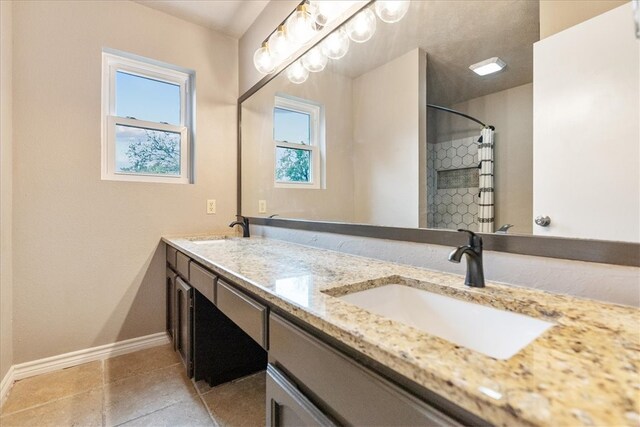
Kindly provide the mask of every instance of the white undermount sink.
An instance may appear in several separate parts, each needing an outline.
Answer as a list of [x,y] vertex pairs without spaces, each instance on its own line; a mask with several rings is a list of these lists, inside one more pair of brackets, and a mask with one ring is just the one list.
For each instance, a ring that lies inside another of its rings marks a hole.
[[400,284],[389,284],[340,296],[342,300],[374,313],[411,326],[451,342],[494,358],[504,360],[509,359],[551,327],[554,324],[527,316],[461,300]]

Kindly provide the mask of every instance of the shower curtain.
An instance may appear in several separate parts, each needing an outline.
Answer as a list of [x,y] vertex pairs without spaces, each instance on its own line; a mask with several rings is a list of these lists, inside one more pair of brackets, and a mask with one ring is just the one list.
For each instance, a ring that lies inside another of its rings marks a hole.
[[493,148],[494,130],[490,127],[486,127],[482,129],[481,135],[478,141],[479,181],[478,231],[484,233],[493,233],[494,229],[494,189],[493,185],[494,177],[494,152]]

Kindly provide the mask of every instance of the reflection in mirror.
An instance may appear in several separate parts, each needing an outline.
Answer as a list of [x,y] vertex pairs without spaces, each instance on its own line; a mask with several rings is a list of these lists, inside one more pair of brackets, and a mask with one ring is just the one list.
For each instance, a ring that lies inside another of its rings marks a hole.
[[[540,39],[540,27],[549,16],[536,1],[413,1],[399,23],[389,24],[373,12],[353,19],[242,103],[242,211],[244,215],[367,224],[415,228],[466,229],[484,232],[551,235],[640,242],[639,116],[640,44],[635,38],[632,5],[625,3],[568,29]],[[551,218],[546,227],[533,221],[538,216]],[[375,1],[367,11],[375,11]]]

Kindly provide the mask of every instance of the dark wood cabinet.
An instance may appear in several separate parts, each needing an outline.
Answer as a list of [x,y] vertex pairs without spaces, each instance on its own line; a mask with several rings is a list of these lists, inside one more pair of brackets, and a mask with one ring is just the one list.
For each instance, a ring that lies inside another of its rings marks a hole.
[[217,291],[217,307],[230,319],[257,343],[263,348],[267,349],[267,336],[266,332],[267,324],[267,307],[257,302],[231,285],[219,279]]
[[266,390],[266,425],[270,427],[291,427],[314,426],[335,426],[336,424],[330,419],[318,408],[290,381],[286,378],[285,374],[281,372],[271,365],[267,367]]
[[192,377],[193,361],[192,357],[193,353],[193,290],[181,277],[176,277],[176,319],[177,323],[176,328],[176,350],[179,354],[184,365],[188,376]]
[[177,274],[172,269],[167,267],[166,270],[166,330],[175,351],[176,347],[176,308],[175,304],[176,300],[176,280]]
[[[168,246],[166,282],[167,292],[167,331],[174,344],[174,350],[178,352],[188,375],[196,380],[206,380],[212,387],[265,369],[267,364],[266,341],[267,307],[257,302],[228,283],[219,284],[220,280],[217,276],[192,260],[189,256]],[[222,287],[218,299],[218,286]]]
[[287,372],[293,382],[306,390],[321,410],[343,425],[461,426],[456,421],[345,355],[279,316],[272,314],[270,316],[269,327],[270,337],[269,362]]

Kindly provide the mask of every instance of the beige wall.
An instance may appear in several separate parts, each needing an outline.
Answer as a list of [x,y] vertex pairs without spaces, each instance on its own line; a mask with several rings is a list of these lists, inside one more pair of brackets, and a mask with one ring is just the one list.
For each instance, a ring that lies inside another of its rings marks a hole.
[[13,307],[12,298],[13,283],[12,272],[12,251],[11,247],[12,235],[12,77],[12,1],[1,1],[0,6],[0,382],[4,377],[13,363],[12,324]]
[[[164,327],[164,254],[158,239],[165,233],[195,233],[225,227],[236,212],[236,157],[237,41],[138,4],[126,1],[76,2],[42,1],[14,3],[14,141],[13,176],[14,336],[14,364],[163,331]],[[101,49],[105,47],[118,49],[196,70],[197,108],[196,179],[193,185],[100,181],[100,141]],[[217,215],[205,215],[205,199],[217,199]]]
[[421,196],[426,196],[426,190],[419,177],[426,181],[426,176],[418,171],[426,169],[426,118],[423,107],[426,103],[426,55],[417,48],[410,52],[356,78],[353,83],[354,156],[353,160],[355,217],[355,222],[379,225],[406,227],[419,227]]
[[[496,128],[494,157],[495,161],[495,221],[496,229],[506,223],[515,225],[511,232],[528,234],[532,233],[533,174],[533,84],[523,85],[453,105],[453,109],[464,112]],[[437,118],[435,143],[479,134],[479,126],[470,120],[450,114],[429,110],[429,114]]]
[[626,4],[579,25],[536,43],[534,47],[534,215],[549,215],[552,221],[548,227],[534,227],[535,234],[640,242],[640,81],[640,44],[633,33],[631,24],[632,4]]
[[[276,214],[286,218],[297,218],[315,220],[353,222],[354,207],[353,202],[352,103],[351,97],[352,79],[326,70],[319,73],[311,73],[307,81],[299,85],[292,83],[283,75],[278,76],[243,104],[242,117],[242,214],[252,216],[264,216]],[[277,93],[289,95],[312,101],[323,106],[325,117],[325,147],[326,169],[324,189],[296,189],[274,188],[274,173],[275,149],[273,141],[273,117],[274,99]],[[267,200],[267,212],[262,214],[258,212],[258,200]]]
[[261,13],[241,38],[239,41],[239,52],[238,56],[239,72],[239,94],[243,94],[263,77],[255,68],[253,64],[253,57],[254,53],[260,46],[262,42],[296,7],[300,2],[297,0],[275,0],[269,2]]
[[[601,14],[607,11],[626,3],[631,3],[627,0],[540,0],[540,38],[542,39]],[[632,25],[632,15],[629,15],[629,25]]]

